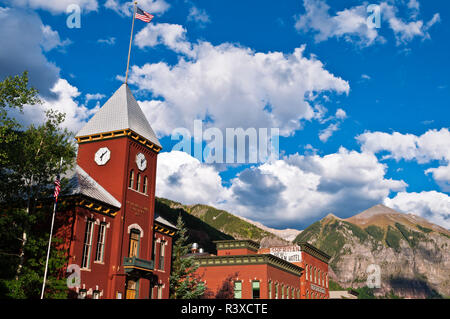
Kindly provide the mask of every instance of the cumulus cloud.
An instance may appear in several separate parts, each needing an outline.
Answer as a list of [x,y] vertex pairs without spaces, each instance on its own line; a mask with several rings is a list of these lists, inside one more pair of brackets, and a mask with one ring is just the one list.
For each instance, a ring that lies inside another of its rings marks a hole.
[[160,154],[158,161],[157,195],[190,204],[203,203],[227,210],[238,215],[252,219],[273,227],[304,227],[329,213],[345,218],[381,202],[393,191],[403,191],[407,185],[405,182],[385,178],[386,166],[380,163],[374,155],[352,151],[341,148],[338,153],[323,156],[315,155],[292,155],[279,160],[245,169],[232,179],[229,186],[223,186],[219,173],[213,166],[203,163],[185,153],[175,151]]
[[305,32],[312,31],[315,33],[315,42],[321,42],[333,37],[346,39],[348,41],[356,41],[365,46],[371,45],[378,41],[384,41],[379,35],[377,29],[369,27],[367,23],[367,5],[361,5],[357,6],[337,12],[333,17],[329,13],[330,8],[324,0],[303,0],[305,10],[305,14],[301,15],[296,18],[295,28],[299,31]]
[[448,195],[434,191],[430,191],[428,192],[414,193],[400,192],[393,198],[387,198],[385,201],[385,205],[402,212],[418,215],[426,219],[447,229],[450,229],[450,198]]
[[47,60],[44,51],[48,51],[57,47],[63,45],[57,32],[53,30],[48,26],[44,25],[37,14],[25,12],[17,9],[0,7],[0,42],[2,45],[0,52],[0,79],[7,76],[20,74],[26,70],[29,70],[30,84],[35,87],[45,96],[51,95],[50,89],[54,86],[59,77],[59,73],[60,69],[53,63]]
[[90,109],[76,101],[76,100],[81,94],[77,88],[73,86],[66,79],[59,79],[51,89],[51,92],[54,94],[55,98],[50,98],[42,97],[43,105],[25,105],[22,114],[15,110],[11,113],[22,125],[27,126],[31,124],[39,125],[45,121],[45,111],[50,108],[66,114],[65,122],[61,125],[66,128],[75,133],[82,127],[91,116],[97,112],[100,106],[97,103],[97,106]]
[[193,5],[190,9],[188,14],[187,21],[192,21],[197,23],[197,25],[203,28],[204,27],[209,23],[211,22],[209,16],[204,9],[200,9]]
[[450,191],[450,171],[449,167],[450,159],[450,132],[448,128],[443,128],[439,130],[429,130],[420,136],[409,134],[403,134],[396,132],[391,133],[377,132],[366,132],[356,137],[361,144],[361,150],[373,153],[387,152],[383,159],[408,160],[412,160],[416,161],[420,164],[425,164],[434,161],[438,161],[443,164],[437,168],[430,168],[424,171],[427,174],[431,174],[441,188],[445,191]]
[[[166,12],[171,6],[164,0],[139,0],[139,7],[144,10],[152,14],[158,14]],[[107,0],[104,5],[105,7],[114,11],[120,15],[125,16],[132,16],[133,10],[133,1],[128,1],[124,3],[121,3],[120,0]]]
[[[153,102],[146,107],[157,107],[159,111],[164,111],[166,120],[162,126],[155,122],[155,129],[162,135],[170,135],[174,128],[185,127],[192,131],[193,119],[207,119],[209,124],[220,129],[242,127],[266,128],[279,127],[281,135],[288,136],[301,127],[301,120],[312,120],[316,113],[309,97],[325,92],[348,93],[350,88],[348,82],[330,73],[317,58],[305,56],[305,45],[288,54],[277,52],[261,53],[235,44],[225,43],[215,46],[208,42],[191,43],[186,40],[185,29],[178,25],[156,24],[147,26],[136,37],[136,44],[142,48],[163,44],[174,51],[180,53],[178,63],[170,65],[163,62],[132,67],[128,82],[138,86],[140,90],[149,90],[157,102]],[[155,114],[156,109],[148,110]]]
[[97,11],[98,7],[98,0],[6,0],[10,4],[16,6],[28,7],[32,9],[40,9],[48,11],[55,14],[65,13],[68,7],[73,4],[78,5],[84,12]]
[[222,180],[219,174],[213,166],[202,163],[195,158],[183,152],[176,151],[170,152],[162,152],[158,157],[156,187],[156,196],[163,197],[179,201],[185,204],[195,204],[200,203],[217,206],[217,204],[222,202],[227,196],[227,190],[222,185]]
[[[296,17],[296,22],[295,27],[298,31],[315,33],[315,42],[321,42],[333,38],[344,39],[350,42],[355,42],[362,46],[369,46],[379,42],[383,42],[387,41],[378,33],[379,29],[375,28],[367,23],[369,15],[367,11],[369,2],[339,11],[334,16],[329,13],[330,9],[325,0],[303,0],[305,13]],[[408,15],[409,20],[401,19],[396,1],[387,1],[379,3],[382,24],[385,20],[395,36],[397,45],[408,43],[417,37],[423,39],[430,39],[429,29],[434,25],[440,21],[440,16],[437,12],[426,24],[423,20],[416,19],[419,13],[419,5],[418,1],[412,0],[407,3]]]

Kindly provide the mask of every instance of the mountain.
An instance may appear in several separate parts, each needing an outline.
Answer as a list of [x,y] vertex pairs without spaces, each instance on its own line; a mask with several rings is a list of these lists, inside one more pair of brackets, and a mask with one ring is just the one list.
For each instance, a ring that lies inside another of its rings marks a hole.
[[249,239],[260,243],[262,247],[274,245],[284,245],[289,243],[289,242],[268,231],[261,228],[248,221],[234,215],[226,211],[217,209],[213,207],[199,204],[193,205],[184,205],[177,202],[162,198],[156,198],[156,212],[175,225],[178,217],[180,213],[187,227],[190,241],[198,243],[200,247],[211,253],[215,252],[215,244],[212,242],[216,240],[241,239]]
[[330,277],[343,287],[359,288],[365,286],[368,274],[367,267],[371,264],[379,265],[381,272],[381,288],[375,290],[375,294],[383,296],[392,293],[398,296],[414,298],[420,298],[442,296],[450,296],[450,231],[434,224],[420,217],[410,214],[400,213],[382,205],[376,205],[350,218],[342,219],[330,214],[321,220],[311,225],[296,237],[295,243],[306,241],[324,251],[331,256],[330,263]]
[[291,242],[302,232],[301,230],[286,228],[288,229],[276,229],[268,227],[260,223],[243,217],[238,217],[256,226],[261,229],[273,234],[289,242]]

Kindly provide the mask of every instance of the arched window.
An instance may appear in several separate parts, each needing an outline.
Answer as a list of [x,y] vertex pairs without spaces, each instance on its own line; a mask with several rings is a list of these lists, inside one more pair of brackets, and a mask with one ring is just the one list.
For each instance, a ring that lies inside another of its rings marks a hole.
[[147,176],[144,176],[143,185],[143,193],[146,194],[147,194],[148,179]]
[[137,179],[136,190],[139,191],[140,191],[141,177],[140,173],[137,174]]
[[132,228],[130,232],[130,237],[129,256],[127,257],[139,257],[140,236],[140,231],[137,229]]
[[131,170],[130,172],[129,187],[129,188],[133,188],[134,184],[134,170]]

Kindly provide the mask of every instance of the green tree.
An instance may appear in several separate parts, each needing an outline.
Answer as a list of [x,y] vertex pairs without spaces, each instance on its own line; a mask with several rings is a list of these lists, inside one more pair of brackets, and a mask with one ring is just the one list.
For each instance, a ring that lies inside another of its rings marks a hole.
[[188,256],[189,248],[187,230],[180,214],[177,220],[177,233],[172,253],[172,269],[170,279],[170,299],[199,299],[204,293],[206,288],[204,284],[195,273],[198,267],[193,256]]
[[[23,111],[23,106],[40,103],[37,90],[28,87],[28,77],[26,71],[20,76],[8,77],[0,83],[0,163],[0,275],[0,297],[13,298],[39,298],[43,276],[51,217],[51,201],[55,177],[59,172],[63,172],[73,165],[76,152],[71,133],[60,127],[65,118],[64,114],[51,110],[46,111],[46,121],[41,125],[34,125],[24,128],[13,118],[9,115],[12,110]],[[49,263],[48,297],[63,297],[66,289],[62,290],[63,281],[58,279],[59,272],[65,261],[64,253],[53,249]],[[64,164],[59,168],[61,156]],[[56,239],[51,242],[56,246]]]

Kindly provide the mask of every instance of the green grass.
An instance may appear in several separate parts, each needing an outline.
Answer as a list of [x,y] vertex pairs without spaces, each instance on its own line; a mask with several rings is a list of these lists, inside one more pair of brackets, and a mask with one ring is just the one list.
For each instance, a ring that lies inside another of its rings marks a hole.
[[417,224],[416,227],[423,232],[428,233],[432,232],[434,230],[425,227],[421,227],[423,226]]
[[371,236],[378,241],[383,241],[385,232],[384,231],[383,229],[379,227],[374,225],[371,225],[366,228],[365,229],[366,232]]
[[396,229],[390,226],[388,226],[388,228],[386,236],[386,240],[385,240],[387,245],[397,251],[399,250],[400,246],[400,242],[402,238],[403,237],[401,232],[400,232]]

